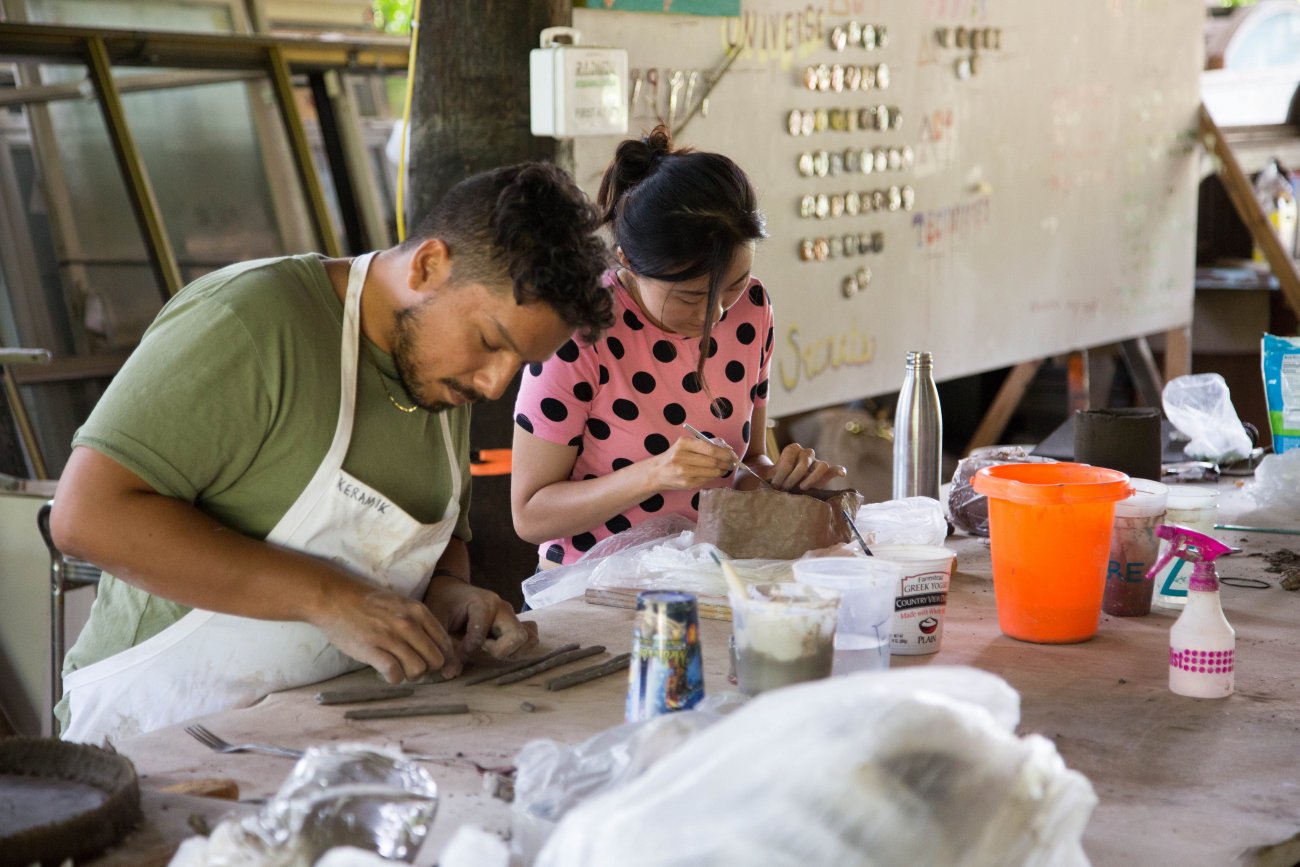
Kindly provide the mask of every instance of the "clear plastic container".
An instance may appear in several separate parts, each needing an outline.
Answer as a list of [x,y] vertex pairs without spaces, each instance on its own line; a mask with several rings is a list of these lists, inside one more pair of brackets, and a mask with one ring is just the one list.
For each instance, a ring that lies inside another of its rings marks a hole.
[[748,599],[733,601],[733,623],[736,641],[737,672],[740,690],[750,696],[791,684],[828,677],[831,673],[834,655],[834,638],[840,600],[839,592],[792,582],[750,586]]
[[[1186,527],[1212,537],[1217,514],[1219,493],[1217,489],[1200,487],[1171,486],[1169,490],[1164,523]],[[1167,609],[1181,609],[1186,605],[1188,581],[1192,568],[1190,564],[1177,558],[1172,558],[1154,577],[1154,590],[1153,605]],[[1171,543],[1167,541],[1161,541],[1157,559],[1163,556]]]
[[1144,616],[1150,612],[1154,582],[1146,575],[1157,560],[1159,542],[1154,529],[1164,522],[1169,488],[1165,485],[1148,479],[1133,478],[1129,480],[1134,492],[1130,497],[1117,503],[1102,608],[1105,613],[1115,616]]
[[899,564],[877,557],[825,557],[800,560],[793,563],[793,571],[797,582],[840,592],[841,597],[834,641],[833,673],[838,675],[864,670],[882,670],[888,668],[890,651],[890,622],[903,571]]

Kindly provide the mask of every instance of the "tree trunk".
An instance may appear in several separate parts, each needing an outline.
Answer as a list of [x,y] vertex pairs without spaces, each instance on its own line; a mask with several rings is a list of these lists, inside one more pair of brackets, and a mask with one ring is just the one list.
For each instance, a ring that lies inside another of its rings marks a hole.
[[[480,171],[524,161],[547,160],[572,170],[572,145],[551,138],[535,137],[530,133],[529,50],[538,47],[542,28],[572,24],[572,0],[424,0],[421,9],[410,126],[410,186],[406,198],[407,227],[417,224],[455,183]],[[514,534],[509,501],[510,475],[475,477],[470,520],[473,534],[469,547],[474,584],[492,589],[518,608],[522,601],[520,582],[535,570],[538,550]],[[471,433],[471,449],[507,448],[511,445],[518,376],[501,400],[475,405]]]

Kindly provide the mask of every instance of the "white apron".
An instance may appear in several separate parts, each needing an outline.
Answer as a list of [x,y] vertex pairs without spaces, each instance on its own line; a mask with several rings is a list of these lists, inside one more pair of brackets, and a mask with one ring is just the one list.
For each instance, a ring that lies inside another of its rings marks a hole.
[[[65,679],[71,723],[63,739],[98,744],[106,737],[116,741],[203,715],[254,704],[269,693],[328,679],[362,666],[332,646],[322,631],[307,623],[259,620],[195,609],[147,641],[70,674]],[[343,319],[340,406],[333,442],[309,484],[265,539],[268,543],[326,558],[403,595],[420,599],[457,523],[461,477],[446,413],[439,416],[451,475],[451,495],[441,522],[423,525],[342,469],[353,429],[358,374],[360,297],[372,254],[355,259],[350,269]]]

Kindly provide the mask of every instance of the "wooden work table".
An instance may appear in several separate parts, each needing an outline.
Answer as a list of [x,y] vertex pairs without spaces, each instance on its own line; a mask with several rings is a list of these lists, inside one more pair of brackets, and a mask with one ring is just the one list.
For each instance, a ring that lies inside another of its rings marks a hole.
[[[1220,575],[1265,578],[1269,589],[1222,588],[1224,609],[1238,636],[1237,694],[1218,701],[1184,699],[1167,690],[1167,633],[1174,616],[1160,611],[1142,619],[1103,616],[1097,638],[1079,645],[1041,646],[1008,639],[998,631],[987,540],[957,536],[948,541],[959,553],[940,654],[924,657],[893,657],[893,666],[965,664],[1000,674],[1022,694],[1022,733],[1038,732],[1053,740],[1067,763],[1090,778],[1100,800],[1085,834],[1085,849],[1097,865],[1176,864],[1185,867],[1239,863],[1291,865],[1300,859],[1300,689],[1300,593],[1283,592],[1256,553],[1300,545],[1296,537],[1223,532],[1220,537],[1246,552],[1221,563]],[[434,829],[417,863],[428,864],[463,821],[504,833],[509,825],[509,807],[485,794],[479,768],[507,766],[523,743],[538,737],[574,743],[622,721],[626,679],[616,675],[553,694],[542,689],[543,676],[510,686],[443,684],[419,686],[416,697],[468,702],[471,715],[345,723],[342,707],[320,707],[312,700],[320,685],[274,695],[252,708],[211,715],[200,721],[229,741],[257,741],[300,747],[348,740],[395,744],[436,758],[424,764],[440,786],[442,802]],[[243,799],[271,796],[290,770],[291,761],[255,754],[217,755],[190,738],[178,726],[125,741],[118,748],[136,763],[146,792],[195,778],[228,777],[238,782]],[[187,832],[185,820],[194,811],[213,817],[230,807],[229,803],[147,794],[147,827],[96,864],[158,864]],[[605,644],[613,654],[628,649],[632,612],[573,601],[525,615],[539,623],[545,648],[570,641]],[[707,691],[725,690],[727,622],[702,621]],[[329,684],[375,684],[374,672],[358,672]],[[531,714],[520,707],[525,700],[537,707]]]

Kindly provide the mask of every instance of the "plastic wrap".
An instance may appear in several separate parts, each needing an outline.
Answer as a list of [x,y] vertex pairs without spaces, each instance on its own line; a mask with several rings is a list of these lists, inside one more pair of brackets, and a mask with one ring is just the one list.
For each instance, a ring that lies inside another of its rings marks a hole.
[[[694,523],[683,517],[674,515],[655,518],[603,540],[577,562],[540,572],[523,582],[523,594],[529,606],[536,609],[581,596],[588,586],[621,588],[677,590],[709,596],[726,596],[726,583],[712,555],[719,551],[714,545],[695,542]],[[792,580],[791,560],[734,560],[733,565],[743,579],[756,583],[768,583]],[[836,551],[845,554],[852,553],[839,544],[832,549],[809,552],[808,557]]]
[[633,780],[583,802],[566,814],[534,863],[539,867],[753,864],[802,866],[827,864],[1086,865],[1080,838],[1097,799],[1085,777],[1066,768],[1052,744],[1041,736],[1015,737],[1018,694],[998,677],[975,669],[933,667],[835,678],[767,693],[695,736]]
[[972,535],[989,537],[987,496],[974,490],[972,480],[978,471],[986,467],[1009,463],[1055,463],[1051,458],[1031,455],[1021,446],[994,446],[975,450],[967,457],[960,461],[953,477],[949,492],[948,503],[949,516],[954,526]]
[[437,786],[428,773],[396,752],[361,744],[344,744],[308,750],[276,794],[255,814],[221,823],[208,838],[187,841],[170,863],[170,867],[311,867],[328,851],[341,847],[351,847],[395,861],[412,861],[432,824],[438,805]]
[[927,545],[942,545],[947,536],[948,529],[941,504],[932,498],[919,496],[862,505],[856,513],[855,523],[869,546],[900,544]]
[[1272,454],[1265,456],[1255,471],[1255,479],[1247,491],[1260,508],[1277,509],[1293,514],[1300,513],[1300,450],[1294,449],[1280,455]]
[[1195,460],[1208,460],[1223,465],[1246,459],[1251,453],[1252,443],[1233,406],[1227,384],[1221,374],[1210,373],[1181,376],[1169,381],[1162,392],[1162,401],[1165,412],[1171,423],[1190,440],[1184,447],[1185,455]]

